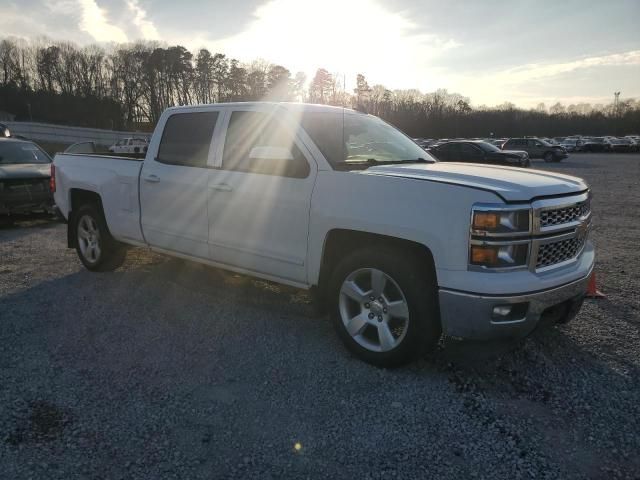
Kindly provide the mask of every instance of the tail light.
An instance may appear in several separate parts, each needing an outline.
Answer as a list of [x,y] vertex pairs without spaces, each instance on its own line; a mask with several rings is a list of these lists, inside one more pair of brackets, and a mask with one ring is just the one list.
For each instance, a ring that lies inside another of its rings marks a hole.
[[50,168],[50,177],[49,184],[51,194],[55,193],[56,189],[55,170],[55,166],[52,162]]

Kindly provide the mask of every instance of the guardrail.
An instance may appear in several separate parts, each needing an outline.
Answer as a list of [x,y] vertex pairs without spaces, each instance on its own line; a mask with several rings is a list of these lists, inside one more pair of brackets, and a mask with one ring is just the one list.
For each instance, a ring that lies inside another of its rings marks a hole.
[[98,145],[107,147],[112,145],[118,140],[131,137],[146,138],[150,137],[149,133],[119,131],[90,128],[59,125],[35,122],[27,122],[5,121],[4,123],[9,129],[12,135],[20,135],[35,141],[68,144],[91,141]]

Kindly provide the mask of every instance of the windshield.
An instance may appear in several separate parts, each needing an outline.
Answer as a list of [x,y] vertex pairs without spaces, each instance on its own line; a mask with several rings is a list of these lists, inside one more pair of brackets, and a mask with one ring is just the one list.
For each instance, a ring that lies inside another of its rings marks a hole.
[[474,142],[474,145],[476,145],[482,149],[484,151],[489,153],[494,152],[502,152],[499,148],[492,144],[485,142]]
[[397,163],[423,161],[436,162],[429,154],[408,137],[398,130],[377,117],[350,111],[306,112],[302,115],[301,122],[302,126],[329,162],[336,168],[346,165],[356,168],[360,166],[365,168],[377,163]]
[[0,142],[0,164],[44,164],[52,162],[49,156],[35,144],[27,142],[3,141],[5,142]]

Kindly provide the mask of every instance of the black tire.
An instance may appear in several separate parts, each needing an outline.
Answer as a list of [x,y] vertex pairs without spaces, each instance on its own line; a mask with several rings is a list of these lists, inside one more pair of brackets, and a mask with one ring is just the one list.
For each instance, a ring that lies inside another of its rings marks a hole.
[[[80,207],[73,215],[73,236],[77,253],[81,261],[86,268],[91,271],[112,271],[121,266],[125,259],[126,255],[126,250],[124,246],[113,238],[108,229],[102,210],[96,204],[87,204]],[[83,229],[82,225],[88,221],[93,224],[98,233],[95,237],[95,242],[99,247],[99,253],[94,258],[89,254],[83,253],[83,247],[80,243],[85,241],[79,237],[79,229]]]
[[544,161],[548,163],[554,161],[554,156],[552,152],[546,152],[543,157]]
[[138,147],[134,147],[134,153],[136,154],[140,153],[140,148]]
[[[328,304],[332,320],[339,336],[349,350],[365,362],[381,367],[396,367],[408,363],[433,349],[441,337],[436,280],[435,273],[426,271],[414,257],[399,250],[386,247],[370,247],[350,254],[338,262],[331,275],[327,293]],[[406,299],[409,315],[404,336],[395,347],[387,351],[373,351],[363,346],[350,335],[342,319],[340,308],[340,299],[343,282],[353,273],[368,268],[379,270],[395,282]]]

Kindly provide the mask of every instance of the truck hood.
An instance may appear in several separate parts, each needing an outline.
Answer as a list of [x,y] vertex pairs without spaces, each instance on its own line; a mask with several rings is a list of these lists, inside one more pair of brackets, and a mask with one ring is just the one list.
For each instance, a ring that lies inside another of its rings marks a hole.
[[34,178],[50,178],[51,164],[47,163],[48,164],[0,164],[0,180],[9,179]]
[[588,189],[586,182],[580,178],[546,171],[477,164],[446,162],[438,162],[430,164],[416,164],[381,166],[375,166],[359,172],[363,174],[399,177],[418,180],[439,182],[492,191],[508,202],[528,201],[536,197],[551,196],[578,193]]

